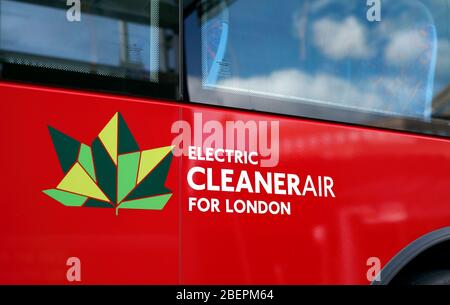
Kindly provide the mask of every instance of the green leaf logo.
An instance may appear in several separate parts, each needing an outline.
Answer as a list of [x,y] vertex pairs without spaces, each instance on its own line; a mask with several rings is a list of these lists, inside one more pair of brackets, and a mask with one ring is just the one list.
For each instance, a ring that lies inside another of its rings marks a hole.
[[120,113],[116,113],[99,134],[90,147],[85,145],[49,126],[50,134],[63,171],[65,175],[56,188],[43,191],[45,194],[66,206],[83,207],[114,208],[118,216],[118,209],[129,209],[162,210],[172,195],[171,191],[164,186],[173,156],[172,152],[173,146],[140,151],[139,147]]

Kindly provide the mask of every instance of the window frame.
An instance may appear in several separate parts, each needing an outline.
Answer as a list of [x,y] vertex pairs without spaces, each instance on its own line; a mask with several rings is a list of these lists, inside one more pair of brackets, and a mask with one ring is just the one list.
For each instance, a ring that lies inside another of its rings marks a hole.
[[[174,34],[177,38],[176,70],[171,75],[158,72],[159,83],[148,80],[142,80],[130,78],[113,76],[63,69],[49,67],[41,65],[27,63],[23,64],[9,62],[3,59],[5,54],[11,53],[0,49],[0,81],[7,82],[12,82],[29,83],[39,85],[46,85],[54,87],[116,94],[133,97],[139,97],[152,98],[166,100],[180,100],[181,93],[182,67],[180,60],[181,47],[182,43],[180,15],[182,8],[182,4],[181,0],[176,0],[178,5],[177,20],[178,27],[174,27]],[[54,58],[49,58],[48,61],[54,61],[56,65],[64,65],[64,59]],[[30,54],[24,54],[16,53],[19,59],[24,56],[31,58],[35,56],[39,59],[41,56]],[[79,63],[85,66],[89,66],[88,62],[84,63]]]

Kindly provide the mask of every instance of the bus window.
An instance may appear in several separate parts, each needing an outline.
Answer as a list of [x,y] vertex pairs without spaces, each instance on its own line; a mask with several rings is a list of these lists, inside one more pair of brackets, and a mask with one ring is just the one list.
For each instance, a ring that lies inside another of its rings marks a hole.
[[[68,81],[67,85],[76,85],[80,79],[89,75],[93,81],[86,84],[87,88],[99,86],[102,82],[106,85],[105,89],[113,89],[122,88],[125,93],[151,94],[159,94],[162,88],[167,88],[167,94],[163,97],[174,97],[178,81],[178,0],[138,0],[128,1],[102,0],[63,1],[59,0],[46,1],[24,0],[1,0],[0,5],[0,60],[3,64],[3,77],[7,79],[12,68],[28,67],[28,71],[35,69],[49,73],[61,72],[66,80],[67,75],[74,75],[73,80]],[[37,81],[47,82],[45,72]],[[21,74],[25,78],[34,74],[30,72]],[[132,89],[141,89],[138,93]]]
[[190,1],[185,8],[186,46],[189,95],[193,101],[241,107],[251,109],[357,123],[370,123],[382,121],[383,125],[398,118],[421,122],[441,124],[444,129],[440,134],[448,135],[449,105],[450,62],[449,2],[445,0],[395,0],[378,2],[329,0],[325,1],[301,0],[285,0],[276,5],[270,0],[224,0],[220,1]]

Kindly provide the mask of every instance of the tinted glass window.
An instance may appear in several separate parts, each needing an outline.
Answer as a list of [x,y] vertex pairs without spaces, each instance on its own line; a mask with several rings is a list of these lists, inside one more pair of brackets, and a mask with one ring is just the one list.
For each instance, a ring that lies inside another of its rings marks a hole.
[[[159,89],[159,85],[169,87],[168,97],[174,95],[178,80],[178,0],[133,0],[129,1],[107,0],[57,0],[33,1],[1,0],[0,5],[0,57],[5,66],[6,73],[11,69],[11,65],[26,66],[30,68],[39,68],[86,74],[97,77],[92,79],[92,86],[99,86],[94,81],[106,77],[123,85],[123,80],[129,81],[131,90],[134,81],[141,84],[142,93],[152,94],[150,89]],[[46,75],[42,74],[41,80],[45,81]],[[27,73],[23,72],[23,78],[27,78]],[[128,86],[122,86],[125,92]]]
[[[449,135],[450,105],[449,97],[450,71],[450,0],[386,0],[382,1],[338,0],[284,0],[280,1],[262,0],[224,0],[220,1],[190,1],[185,8],[186,39],[189,94],[194,101],[234,106],[350,122],[391,125],[396,123],[400,129],[409,128],[403,119],[413,122],[430,123],[440,126],[438,134]],[[426,132],[434,132],[430,124]]]

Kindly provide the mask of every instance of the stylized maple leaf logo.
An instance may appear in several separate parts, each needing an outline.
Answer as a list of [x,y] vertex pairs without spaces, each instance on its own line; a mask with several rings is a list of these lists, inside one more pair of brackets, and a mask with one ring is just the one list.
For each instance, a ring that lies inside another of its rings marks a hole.
[[162,210],[173,194],[164,185],[172,159],[172,146],[163,147],[149,150],[140,151],[138,146],[127,125],[120,114],[116,113],[99,134],[90,147],[62,133],[51,127],[49,129],[60,163],[65,175],[55,189],[44,190],[44,193],[66,206],[81,207],[115,208],[117,216],[119,209],[129,209]]

